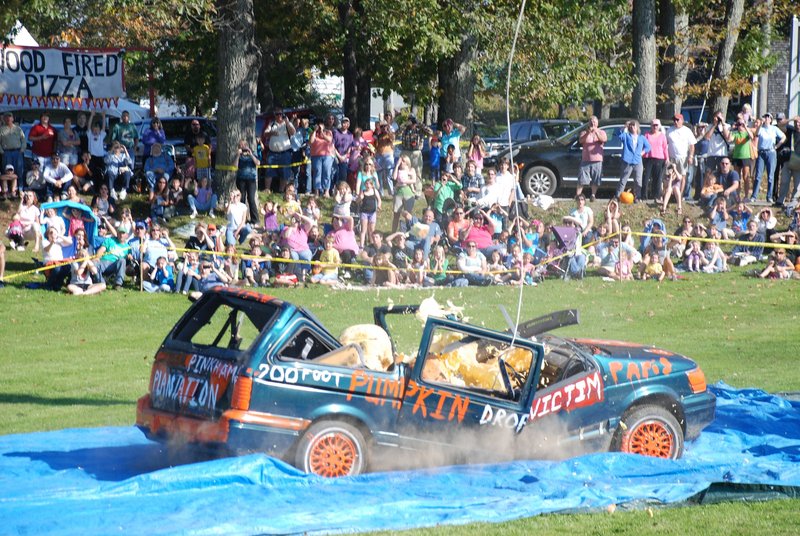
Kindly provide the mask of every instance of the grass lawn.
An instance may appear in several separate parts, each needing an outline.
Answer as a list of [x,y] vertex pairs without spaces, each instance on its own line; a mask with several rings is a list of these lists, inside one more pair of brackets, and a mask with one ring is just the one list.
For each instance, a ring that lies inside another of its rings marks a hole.
[[[85,299],[9,286],[0,290],[0,307],[4,312],[0,332],[4,345],[0,383],[0,433],[5,434],[64,428],[132,424],[135,417],[135,400],[147,391],[152,356],[166,333],[187,307],[185,297],[174,295],[147,295],[128,290],[114,291]],[[798,316],[798,282],[762,281],[733,273],[714,276],[689,275],[684,281],[665,283],[606,283],[597,278],[569,282],[551,281],[524,291],[523,319],[570,306],[581,310],[581,325],[563,330],[565,334],[628,340],[661,346],[692,356],[705,371],[709,382],[724,381],[736,387],[756,387],[775,392],[800,391]],[[764,533],[795,534],[798,499],[760,504],[727,504],[686,508],[670,508],[610,514],[547,515],[495,525],[480,524],[436,529],[442,533],[576,533],[743,534]],[[433,291],[409,290],[349,292],[304,288],[274,291],[275,295],[308,307],[336,334],[352,323],[370,322],[374,305],[417,303]],[[436,299],[464,306],[471,322],[494,327],[505,326],[497,305],[502,304],[515,315],[519,290],[506,287],[435,290]],[[401,349],[413,345],[421,330],[416,323],[398,325]]]

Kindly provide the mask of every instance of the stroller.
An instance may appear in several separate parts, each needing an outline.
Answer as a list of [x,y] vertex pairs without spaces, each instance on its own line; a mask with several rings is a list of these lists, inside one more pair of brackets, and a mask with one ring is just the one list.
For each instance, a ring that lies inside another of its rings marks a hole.
[[578,229],[571,226],[553,226],[551,229],[553,237],[549,244],[547,258],[552,260],[547,261],[546,268],[548,274],[560,276],[564,279],[584,279],[586,263],[586,256],[579,248],[575,249],[578,242]]

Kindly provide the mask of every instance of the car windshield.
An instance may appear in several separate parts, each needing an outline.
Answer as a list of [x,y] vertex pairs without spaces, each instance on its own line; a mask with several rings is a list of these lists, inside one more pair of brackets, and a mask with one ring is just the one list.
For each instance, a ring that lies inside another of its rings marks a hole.
[[580,131],[584,129],[588,123],[583,123],[574,128],[571,129],[560,137],[555,140],[562,145],[569,145],[574,142],[578,135]]

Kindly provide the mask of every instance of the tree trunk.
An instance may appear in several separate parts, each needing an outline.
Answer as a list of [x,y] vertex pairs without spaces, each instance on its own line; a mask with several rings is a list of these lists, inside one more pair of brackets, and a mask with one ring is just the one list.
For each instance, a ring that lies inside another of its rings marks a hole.
[[343,78],[344,94],[343,109],[344,115],[351,119],[351,124],[361,126],[358,115],[358,65],[356,53],[356,37],[353,21],[353,3],[349,0],[341,1],[337,6],[340,26],[343,30],[345,37],[343,49]]
[[633,55],[634,73],[636,81],[632,98],[632,114],[641,122],[649,121],[656,116],[656,68],[655,7],[655,0],[634,0],[632,22],[633,28]]
[[731,91],[724,86],[733,69],[732,56],[737,41],[744,9],[744,0],[729,0],[726,10],[726,18],[727,24],[724,39],[719,47],[713,74],[714,83],[712,83],[712,99],[711,110],[715,112],[720,111],[726,115]]
[[234,0],[230,2],[220,0],[218,4],[220,19],[218,58],[219,79],[218,84],[219,105],[217,113],[217,123],[218,127],[216,155],[215,190],[223,196],[233,189],[235,184],[235,169],[234,165],[239,139],[245,139],[252,145],[255,140],[255,119],[257,88],[257,75],[261,59],[260,51],[255,44],[254,31],[255,27],[253,5],[253,0]]
[[363,70],[359,72],[357,82],[357,106],[355,115],[355,119],[351,118],[351,125],[353,121],[364,130],[370,130],[370,125],[371,85],[372,81],[371,76]]
[[682,6],[676,8],[674,0],[661,0],[660,11],[660,22],[659,26],[669,43],[665,52],[665,61],[661,64],[659,84],[666,100],[659,108],[659,117],[670,118],[681,110],[688,71],[688,44],[687,39],[689,28],[689,21],[688,14]]
[[467,127],[467,137],[471,131],[473,121],[475,76],[471,66],[477,55],[477,39],[471,35],[462,35],[460,49],[453,57],[441,60],[438,67],[438,74],[440,91],[438,120],[439,126],[447,117]]

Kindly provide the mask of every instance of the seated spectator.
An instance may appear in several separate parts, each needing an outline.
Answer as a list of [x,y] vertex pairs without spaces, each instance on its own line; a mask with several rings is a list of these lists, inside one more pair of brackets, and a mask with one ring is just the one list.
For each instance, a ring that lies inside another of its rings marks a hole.
[[32,191],[28,190],[23,193],[20,205],[14,217],[20,222],[23,237],[26,241],[31,240],[35,241],[34,251],[39,251],[41,246],[42,239],[40,221],[40,210],[37,205],[37,195]]
[[713,170],[707,169],[705,173],[700,194],[700,198],[699,203],[700,207],[707,211],[711,209],[717,197],[724,189],[722,185],[717,183],[717,179]]
[[175,170],[175,163],[171,156],[162,150],[162,145],[159,143],[154,143],[151,148],[151,153],[146,159],[144,165],[145,176],[150,190],[153,190],[158,179],[163,178],[168,182],[173,175]]
[[797,273],[794,266],[787,256],[785,248],[778,248],[769,258],[768,263],[764,270],[758,274],[760,278],[779,279],[786,279],[797,278]]
[[728,226],[728,221],[731,219],[727,209],[727,201],[725,197],[720,196],[716,200],[709,214],[709,225],[717,228],[725,239],[734,238],[735,234]]
[[758,232],[764,236],[766,240],[771,240],[772,235],[776,232],[777,219],[773,214],[772,209],[768,207],[762,209],[759,213],[757,223],[758,221]]
[[151,206],[150,217],[153,222],[165,222],[165,210],[168,204],[168,191],[167,180],[164,178],[159,178],[157,182],[155,188],[151,190],[149,196],[150,208]]
[[275,280],[274,282],[276,286],[296,286],[299,282],[298,278],[294,272],[294,265],[288,262],[285,262],[285,260],[291,259],[291,253],[288,246],[283,246],[280,251],[279,257],[276,261],[275,266]]
[[657,256],[652,256],[647,259],[646,265],[643,261],[643,270],[640,277],[644,280],[649,280],[663,281],[665,277],[663,266],[659,261]]
[[727,260],[727,255],[722,250],[717,243],[709,241],[703,244],[703,254],[705,258],[705,265],[703,269],[705,273],[717,273],[729,271]]
[[723,187],[723,191],[719,195],[725,198],[728,203],[732,205],[738,202],[739,198],[738,192],[740,180],[739,173],[732,168],[730,158],[726,156],[721,159],[719,163],[719,169],[716,175],[717,183]]
[[[105,176],[112,198],[123,200],[126,198],[132,175],[133,165],[132,159],[124,145],[115,140],[104,159],[105,165]],[[115,189],[118,181],[122,182],[119,192]]]
[[341,262],[347,264],[353,263],[357,256],[360,250],[354,229],[354,221],[351,215],[345,216],[333,216],[333,232],[328,235],[325,239],[325,249],[327,249],[327,239],[332,238],[334,242],[334,246],[340,257]]
[[735,236],[736,235],[745,232],[748,223],[753,213],[752,209],[741,199],[732,210],[728,211],[731,223],[731,229]]
[[184,192],[181,186],[181,182],[179,177],[173,177],[167,192],[167,202],[164,211],[164,217],[167,221],[179,214],[179,209],[184,200]]
[[94,210],[95,214],[100,218],[108,217],[114,219],[116,215],[116,201],[110,197],[109,187],[105,184],[102,184],[97,195],[92,198],[91,206]]
[[397,267],[393,265],[390,259],[390,253],[381,251],[374,255],[372,262],[372,277],[371,284],[383,287],[397,287],[399,278],[398,275]]
[[[640,278],[644,278],[657,279],[661,281],[666,277],[673,279],[677,278],[675,273],[674,266],[669,256],[669,251],[666,246],[666,240],[662,233],[652,236],[642,255],[642,262],[640,266],[639,274]],[[661,264],[661,270],[654,274],[655,268],[654,263]]]
[[98,230],[103,238],[102,244],[98,248],[96,253],[100,257],[96,264],[101,276],[110,279],[115,290],[121,288],[124,282],[124,278],[126,274],[126,258],[129,247],[127,243],[128,235],[119,233],[108,219],[104,219]]
[[174,250],[174,246],[169,238],[164,236],[163,230],[159,225],[154,223],[150,228],[148,237],[143,240],[142,251],[142,267],[145,274],[149,274],[155,266],[159,257],[164,257],[170,260],[169,247]]
[[407,247],[412,251],[422,246],[426,260],[430,255],[432,246],[438,244],[442,238],[443,234],[442,229],[436,221],[434,212],[431,208],[427,207],[423,210],[422,217],[422,221],[419,221],[408,212],[404,212],[400,227],[400,229],[406,231],[407,241]]
[[468,243],[475,243],[481,254],[485,257],[490,256],[492,251],[502,247],[493,242],[493,233],[494,229],[489,216],[484,210],[478,209],[473,209],[470,213],[470,217],[466,225],[459,233],[462,248],[465,250]]
[[586,198],[582,194],[575,197],[575,199],[577,206],[574,210],[570,212],[569,216],[573,218],[578,222],[581,235],[582,235],[585,241],[594,228],[594,215],[592,209],[586,205]]
[[391,244],[390,262],[397,268],[397,283],[403,283],[407,282],[407,270],[410,264],[410,257],[407,252],[406,239],[405,235],[401,232],[397,232],[386,237],[386,242]]
[[449,266],[449,261],[446,255],[444,247],[441,245],[436,245],[433,249],[431,259],[429,263],[430,271],[429,275],[435,286],[447,286],[451,284],[453,280],[452,274],[448,274]]
[[746,244],[740,244],[734,247],[731,257],[731,263],[738,266],[744,266],[758,261],[761,257],[763,253],[763,246],[757,244],[765,242],[765,236],[758,231],[758,221],[751,220],[748,224],[746,232],[737,236],[736,240],[742,242],[746,242]]
[[707,261],[702,251],[700,242],[696,240],[692,240],[689,244],[684,253],[684,261],[683,261],[685,269],[690,272],[701,272],[707,264]]
[[201,277],[199,281],[199,290],[189,294],[194,299],[198,299],[205,292],[217,287],[227,285],[230,281],[229,276],[219,269],[211,262],[203,262],[201,265]]
[[[214,211],[218,202],[218,198],[209,185],[208,178],[204,177],[198,181],[197,191],[193,194],[189,194],[187,197],[188,204],[191,209],[190,219],[195,219],[199,212],[207,212],[210,218],[215,218]],[[277,225],[277,218],[274,223]]]
[[[339,253],[335,247],[335,240],[332,235],[328,235],[325,240],[325,250],[320,254],[321,269],[319,273],[314,274],[311,278],[311,283],[321,284],[331,286],[339,284],[338,275],[338,266],[341,262]],[[352,222],[352,217],[348,217]]]
[[459,180],[453,175],[449,173],[443,173],[440,180],[433,185],[434,195],[432,206],[436,215],[436,220],[441,224],[445,219],[445,204],[449,201],[452,203],[461,190],[461,185]]
[[174,292],[175,288],[175,281],[173,269],[168,263],[166,257],[159,257],[156,262],[156,266],[150,272],[148,280],[143,282],[143,287],[145,291],[150,293],[161,292]]
[[254,235],[249,238],[249,249],[247,254],[242,258],[241,265],[241,270],[244,284],[255,287],[262,286],[269,286],[271,257],[264,257],[261,247],[262,241],[260,236]]
[[414,249],[410,265],[407,274],[408,283],[415,286],[429,287],[434,285],[434,280],[428,276],[429,262],[422,247],[418,247]]
[[45,200],[47,192],[47,183],[40,168],[40,164],[38,160],[33,160],[31,164],[31,170],[27,172],[25,181],[27,186],[26,190],[33,192],[38,200],[40,202]]
[[84,194],[89,193],[95,186],[95,184],[101,182],[93,175],[94,171],[91,165],[91,155],[88,151],[84,151],[81,155],[81,161],[72,167],[73,181],[76,187]]
[[252,230],[248,222],[248,208],[246,204],[241,201],[241,192],[238,190],[233,190],[230,194],[230,199],[226,211],[227,224],[226,229],[226,245],[235,245],[244,243]]
[[[68,236],[58,234],[58,231],[54,226],[46,231],[45,238],[42,243],[43,261],[44,266],[57,265],[65,260],[63,252],[63,248],[71,247],[73,243],[72,238]],[[46,279],[44,286],[45,289],[57,291],[61,289],[70,274],[70,265],[62,265],[56,266],[44,272]]]
[[488,272],[488,266],[486,258],[480,250],[479,252],[476,242],[472,241],[468,241],[465,245],[465,251],[460,254],[458,258],[458,269],[462,273],[458,275],[457,279],[465,279],[469,285],[480,286],[486,286],[492,283],[492,279]]
[[180,267],[177,277],[176,290],[179,290],[183,295],[187,294],[190,290],[199,291],[200,269],[200,264],[197,253],[190,251],[185,253],[184,257],[184,261]]
[[53,154],[43,172],[47,200],[52,201],[54,197],[65,197],[66,190],[72,180],[73,176],[71,171],[66,165],[61,162],[59,154]]
[[15,171],[14,166],[9,164],[5,166],[4,170],[0,176],[0,199],[15,198],[19,196],[18,187],[18,175]]
[[85,249],[77,251],[77,260],[72,263],[70,280],[67,289],[72,295],[90,295],[97,294],[106,289],[106,285],[101,276],[97,268],[89,256],[89,252]]
[[[241,260],[239,255],[237,252],[235,245],[225,246],[225,257],[221,264],[221,269],[229,278],[228,285],[238,285],[240,281],[240,270]],[[219,265],[219,259],[215,257],[216,264]]]

